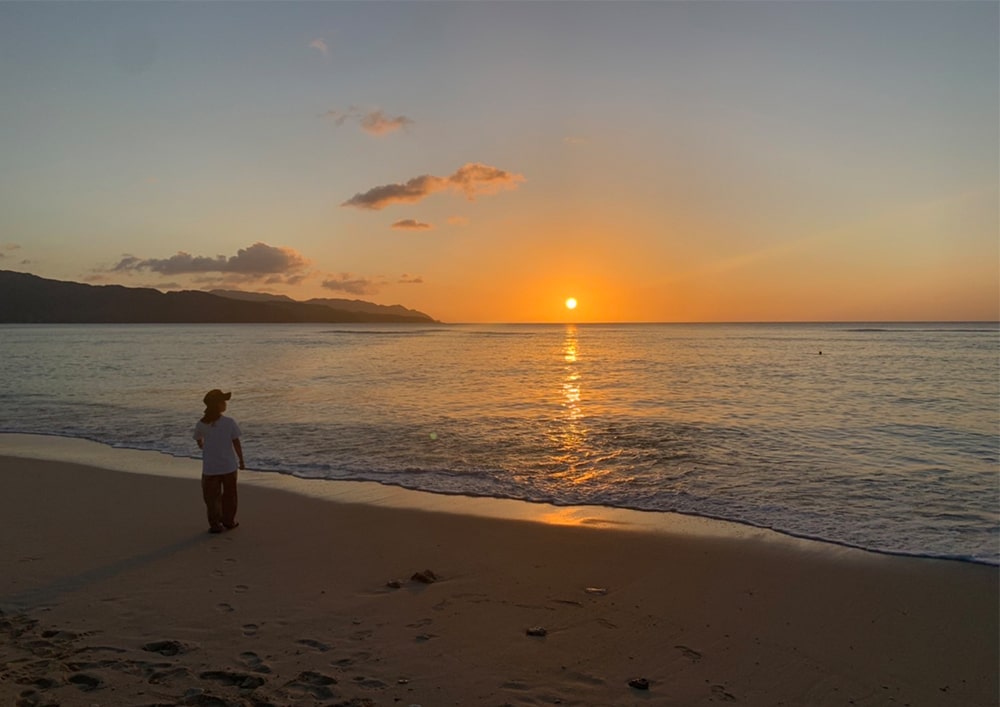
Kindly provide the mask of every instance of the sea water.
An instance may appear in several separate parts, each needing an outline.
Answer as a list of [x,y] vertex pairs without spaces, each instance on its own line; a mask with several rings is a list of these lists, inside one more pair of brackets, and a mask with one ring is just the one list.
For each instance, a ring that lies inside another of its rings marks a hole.
[[992,324],[841,324],[483,325],[0,325],[0,431],[81,437],[115,446],[197,457],[190,431],[203,409],[200,399],[210,387],[234,391],[229,412],[242,426],[245,455],[250,469],[312,478],[370,480],[429,492],[676,512],[719,518],[877,551],[957,558],[1000,565],[1000,326]]

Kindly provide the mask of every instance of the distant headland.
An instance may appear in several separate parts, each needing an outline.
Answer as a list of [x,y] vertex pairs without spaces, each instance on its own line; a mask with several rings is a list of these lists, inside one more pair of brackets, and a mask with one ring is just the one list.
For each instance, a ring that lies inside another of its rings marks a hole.
[[317,299],[297,301],[285,296],[224,290],[163,292],[150,288],[134,288],[115,285],[94,285],[48,279],[31,274],[0,270],[0,323],[433,323],[437,321],[426,314],[397,305],[386,306],[358,300],[336,299]]

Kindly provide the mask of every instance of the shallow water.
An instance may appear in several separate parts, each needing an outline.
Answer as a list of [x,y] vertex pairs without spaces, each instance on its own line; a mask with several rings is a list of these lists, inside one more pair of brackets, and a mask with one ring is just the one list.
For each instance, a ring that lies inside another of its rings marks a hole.
[[1000,329],[994,324],[796,324],[792,325],[451,325],[0,326],[0,431],[57,434],[182,456],[197,456],[190,434],[204,392],[213,386],[235,391],[229,412],[242,425],[248,465],[310,478],[363,479],[442,493],[671,511],[722,518],[868,549],[1000,562],[998,463],[1000,459]]

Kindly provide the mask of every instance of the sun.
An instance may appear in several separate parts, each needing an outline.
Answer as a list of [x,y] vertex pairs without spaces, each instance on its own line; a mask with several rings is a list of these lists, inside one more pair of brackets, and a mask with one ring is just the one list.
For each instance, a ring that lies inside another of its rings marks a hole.
[[577,300],[572,297],[566,299],[565,303],[565,307],[569,310],[574,310],[577,306]]

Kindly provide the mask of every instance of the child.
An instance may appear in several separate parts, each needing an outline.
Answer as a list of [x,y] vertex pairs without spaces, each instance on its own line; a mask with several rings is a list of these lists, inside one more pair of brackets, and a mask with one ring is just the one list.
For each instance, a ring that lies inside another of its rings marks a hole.
[[209,532],[216,533],[237,527],[239,523],[235,519],[237,508],[237,469],[245,469],[243,454],[240,441],[241,431],[235,420],[222,414],[226,409],[232,393],[214,389],[204,395],[205,413],[196,425],[193,436],[202,452],[203,459],[202,472],[202,491],[207,510]]

